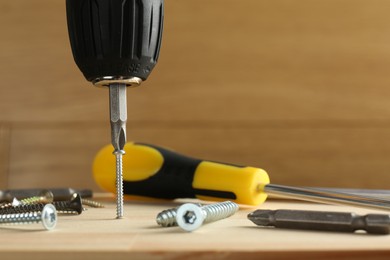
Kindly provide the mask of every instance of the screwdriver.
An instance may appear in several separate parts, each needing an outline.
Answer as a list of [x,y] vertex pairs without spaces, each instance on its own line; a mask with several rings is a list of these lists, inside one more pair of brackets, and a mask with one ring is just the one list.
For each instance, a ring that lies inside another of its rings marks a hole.
[[160,50],[163,25],[163,0],[140,0],[134,1],[112,0],[66,0],[67,23],[71,47],[75,62],[87,80],[100,87],[107,87],[109,91],[109,98],[111,133],[111,140],[116,160],[116,170],[117,218],[123,218],[123,200],[122,155],[126,153],[123,148],[126,142],[126,125],[127,117],[126,88],[137,86],[147,79],[157,62]]
[[[240,166],[191,158],[157,146],[140,143],[134,143],[128,142],[124,148],[128,155],[124,161],[124,195],[130,197],[148,197],[164,199],[189,198],[194,198],[217,201],[230,200],[239,204],[258,205],[264,202],[268,195],[325,203],[349,205],[386,210],[390,210],[390,200],[379,198],[311,188],[302,188],[271,184],[267,172],[260,168]],[[110,146],[105,146],[97,154],[93,163],[93,175],[96,182],[103,190],[114,192],[114,177],[112,173],[112,158],[110,154]]]
[[372,234],[389,234],[390,230],[390,216],[387,214],[375,214],[359,215],[349,212],[310,211],[304,210],[287,210],[282,209],[278,210],[257,210],[249,214],[247,218],[257,225],[262,226],[272,226],[278,228],[296,229],[329,231],[348,232],[354,232],[358,230],[362,230]]

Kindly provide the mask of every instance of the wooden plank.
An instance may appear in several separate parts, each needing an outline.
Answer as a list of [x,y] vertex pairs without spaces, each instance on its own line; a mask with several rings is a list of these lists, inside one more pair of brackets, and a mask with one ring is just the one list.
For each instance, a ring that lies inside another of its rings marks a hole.
[[[293,3],[287,0],[264,1],[254,0],[211,0],[206,3],[195,0],[188,0],[178,2],[166,1],[166,19],[163,44],[159,63],[143,87],[129,90],[129,116],[137,120],[164,120],[168,121],[185,120],[247,120],[251,121],[270,120],[307,120],[330,119],[347,120],[390,119],[390,108],[388,100],[390,80],[387,69],[390,65],[390,54],[387,49],[390,44],[390,18],[387,12],[390,2],[382,0],[340,0],[298,1]],[[108,91],[94,89],[83,78],[73,61],[67,33],[64,3],[60,1],[40,0],[29,2],[22,0],[0,2],[0,61],[0,70],[2,81],[0,91],[0,110],[9,112],[0,114],[0,120],[23,122],[35,121],[46,122],[93,121],[106,122],[108,113]]]
[[[247,219],[247,214],[257,208],[243,208],[233,216],[227,219],[205,225],[191,233],[182,231],[178,227],[166,228],[158,227],[155,221],[156,214],[168,208],[175,207],[184,202],[174,203],[148,202],[139,203],[129,202],[125,204],[125,218],[121,220],[115,220],[115,211],[113,199],[105,202],[106,208],[100,209],[90,208],[78,216],[59,216],[56,228],[52,231],[43,233],[39,225],[29,226],[20,225],[1,229],[4,235],[0,238],[0,254],[8,259],[20,259],[25,257],[66,259],[70,256],[74,259],[106,259],[117,255],[122,259],[200,259],[236,259],[241,256],[250,259],[285,259],[290,258],[341,259],[387,259],[390,253],[390,236],[382,236],[348,233],[301,231],[257,227]],[[302,203],[292,203],[268,201],[261,207],[269,209],[278,209],[282,208],[330,211],[352,211],[362,214],[373,212],[349,207],[330,206]]]
[[5,189],[8,185],[8,173],[9,161],[10,135],[10,129],[7,125],[3,124],[0,123],[0,189]]
[[[191,156],[210,160],[257,167],[267,170],[273,183],[289,185],[323,186],[389,189],[390,149],[390,127],[358,128],[333,128],[277,127],[255,126],[242,128],[233,124],[214,128],[192,127],[178,124],[164,125],[131,125],[128,130],[128,139],[163,146]],[[9,182],[9,187],[70,186],[80,188],[88,187],[98,189],[91,176],[92,160],[99,149],[110,142],[109,127],[105,125],[47,125],[43,128],[15,126],[13,131]]]

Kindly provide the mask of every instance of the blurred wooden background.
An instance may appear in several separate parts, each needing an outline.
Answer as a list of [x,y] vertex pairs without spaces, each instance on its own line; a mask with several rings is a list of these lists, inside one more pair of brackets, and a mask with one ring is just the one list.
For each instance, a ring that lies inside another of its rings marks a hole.
[[[275,184],[376,188],[390,189],[390,2],[385,0],[184,0],[176,1],[166,0],[165,25],[160,61],[150,77],[142,86],[128,91],[128,139],[169,147],[195,157],[265,168]],[[92,160],[99,149],[110,142],[110,130],[108,112],[108,92],[94,87],[84,79],[74,63],[67,35],[64,0],[14,0],[0,2],[0,188],[66,186],[98,189],[92,178],[91,169]]]

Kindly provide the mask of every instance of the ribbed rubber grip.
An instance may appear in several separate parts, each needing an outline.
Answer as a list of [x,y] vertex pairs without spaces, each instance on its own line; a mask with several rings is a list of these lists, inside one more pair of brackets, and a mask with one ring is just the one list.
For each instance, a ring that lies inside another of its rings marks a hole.
[[156,63],[158,58],[161,42],[163,26],[163,12],[164,0],[66,0],[67,20],[70,41],[75,62],[88,81],[93,81],[99,78],[108,77],[123,77],[125,78],[136,77],[146,80]]

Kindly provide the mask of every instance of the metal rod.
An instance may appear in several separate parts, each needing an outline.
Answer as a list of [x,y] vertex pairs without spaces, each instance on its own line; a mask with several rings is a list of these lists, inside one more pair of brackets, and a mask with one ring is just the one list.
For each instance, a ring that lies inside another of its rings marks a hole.
[[[345,205],[356,206],[364,208],[377,209],[390,211],[390,200],[379,198],[367,196],[361,196],[353,194],[331,191],[324,190],[312,188],[307,188],[295,187],[280,185],[273,184],[269,184],[264,186],[262,190],[269,195],[285,198],[324,203],[327,204],[338,204]],[[260,190],[262,186],[259,185]]]
[[122,159],[122,155],[125,154],[124,147],[126,143],[126,131],[127,111],[126,92],[127,84],[119,83],[114,83],[109,86],[110,115],[111,129],[111,136],[112,144],[114,148],[114,153],[116,157],[116,191],[117,213],[117,217],[118,219],[123,217],[123,186]]

